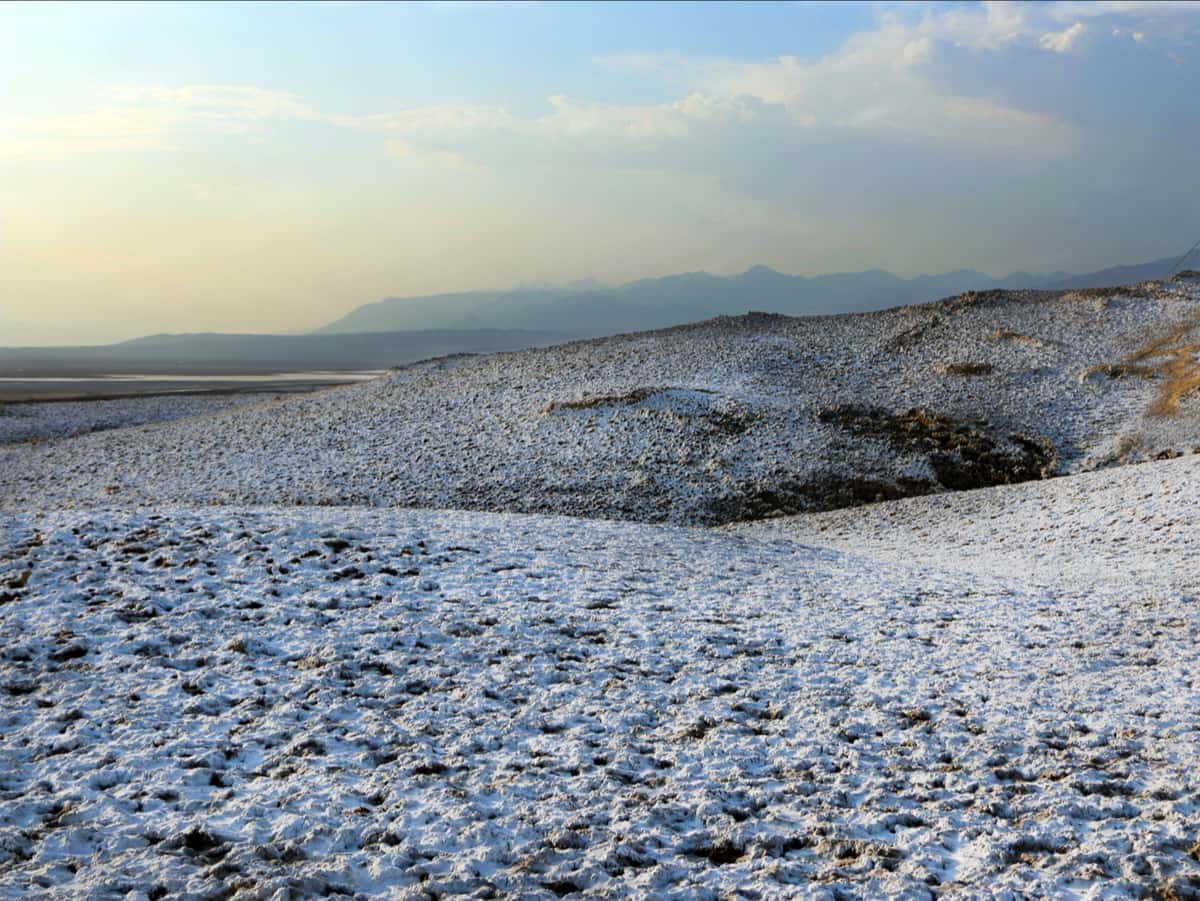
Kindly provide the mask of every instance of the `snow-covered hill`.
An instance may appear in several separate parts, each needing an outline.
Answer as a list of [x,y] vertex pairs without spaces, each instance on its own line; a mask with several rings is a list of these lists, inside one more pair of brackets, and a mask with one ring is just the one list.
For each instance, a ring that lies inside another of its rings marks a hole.
[[[1186,898],[1200,896],[1200,557],[1195,540],[1200,518],[1200,280],[1189,276],[1167,284],[1071,294],[987,294],[870,315],[801,320],[755,315],[516,354],[429,361],[362,385],[0,450],[0,898],[569,897],[629,898],[1054,897]],[[1024,480],[1030,481],[788,517],[778,513]],[[531,510],[644,521],[634,523],[535,514]]]
[[262,403],[262,396],[246,393],[231,394],[165,395],[99,400],[20,403],[0,404],[0,445],[24,442],[38,442],[49,439],[72,437],[87,433],[200,416],[251,403]]
[[736,531],[762,537],[777,537],[909,563],[984,575],[1018,574],[1026,581],[1051,585],[1121,584],[1126,590],[1146,593],[1183,592],[1200,601],[1200,456],[1194,456],[1078,475],[1065,479],[916,498],[835,511],[738,525]]
[[1169,283],[1072,293],[995,292],[865,315],[800,319],[751,314],[672,329],[515,353],[434,361],[398,371],[381,380],[332,392],[237,408],[216,415],[0,451],[0,506],[182,503],[410,506],[557,513],[679,523],[720,523],[954,488],[978,487],[1189,451],[1200,444],[1200,404],[1188,393],[1163,416],[1159,409],[1197,366],[1189,351],[1200,316],[1200,280],[1188,276]]

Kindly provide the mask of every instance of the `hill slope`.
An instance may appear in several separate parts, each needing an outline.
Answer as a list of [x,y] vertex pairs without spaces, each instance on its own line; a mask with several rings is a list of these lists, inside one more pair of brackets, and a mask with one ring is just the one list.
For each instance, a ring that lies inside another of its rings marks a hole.
[[0,502],[3,506],[171,503],[393,505],[559,513],[682,523],[720,523],[942,490],[1025,480],[1191,449],[1200,443],[1200,407],[1187,389],[1195,367],[1189,354],[1200,319],[1200,280],[1180,279],[1170,283],[1114,291],[985,293],[871,314],[799,319],[760,315],[718,319],[690,326],[508,354],[422,363],[371,383],[219,413],[213,416],[0,451]]
[[898,500],[823,513],[781,518],[732,527],[740,534],[778,538],[869,555],[873,558],[985,578],[1019,573],[1023,581],[1049,587],[1067,585],[1076,587],[1116,585],[1152,596],[1200,591],[1200,482],[1200,456],[1193,455],[1041,482]]
[[[754,315],[547,349],[418,363],[368,384],[0,452],[0,802],[0,895],[89,898],[190,896],[603,897],[1191,897],[1200,892],[1196,821],[1200,782],[1200,705],[1196,677],[1200,455],[1085,471],[1200,445],[1200,277],[1118,291],[991,293],[880,313],[803,320]],[[548,510],[696,524],[1053,473],[1072,476],[713,529],[489,512],[377,509],[395,503]]]
[[[1200,888],[1196,841],[1200,714],[1194,672],[1200,629],[1195,563],[1180,547],[1152,562],[1164,581],[1148,585],[1124,564],[1164,540],[1157,527],[1168,520],[1195,536],[1200,457],[967,494],[942,513],[947,533],[963,537],[940,555],[899,562],[805,546],[786,538],[636,524],[446,511],[225,509],[0,513],[0,760],[0,896],[42,891],[57,897],[238,893],[253,897],[399,893],[607,897],[927,897],[931,887],[952,896],[1188,898]],[[1005,548],[1003,576],[964,572],[954,558],[990,555],[994,533],[971,525],[991,515],[1034,487],[1038,521],[1053,523],[1063,536],[1093,527],[1095,513],[1076,502],[1105,484],[1154,515],[1105,524],[1105,549],[1134,548],[1085,585],[1074,568],[1030,586],[1019,577],[1038,564],[1036,542]]]

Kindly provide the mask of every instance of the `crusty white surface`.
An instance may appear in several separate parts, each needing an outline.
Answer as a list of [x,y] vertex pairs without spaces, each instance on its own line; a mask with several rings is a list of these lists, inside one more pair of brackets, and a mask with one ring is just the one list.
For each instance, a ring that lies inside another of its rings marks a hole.
[[[1194,595],[1124,585],[1029,587],[1018,580],[894,563],[726,532],[539,517],[427,511],[164,509],[5,514],[0,521],[4,581],[26,581],[0,605],[0,895],[62,897],[204,896],[223,890],[244,897],[314,896],[329,891],[422,898],[443,893],[690,897],[976,896],[1115,897],[1200,887],[1200,703],[1195,654],[1200,614]],[[1150,464],[1172,477],[1189,474],[1179,465]]]
[[[512,355],[421,364],[367,385],[0,451],[0,782],[0,897],[82,898],[387,896],[798,897],[1188,897],[1200,892],[1200,587],[1197,583],[1200,456],[1084,472],[1120,456],[1146,457],[1199,444],[1194,397],[1171,419],[1145,417],[1159,380],[1087,375],[1092,366],[1117,362],[1200,307],[1195,281],[1100,297],[1009,296],[819,321],[753,317]],[[1066,478],[717,529],[518,514],[378,508],[390,505],[470,506],[697,523],[727,491],[786,478],[921,476],[925,462],[878,441],[854,440],[814,415],[835,401],[930,409],[1054,439]],[[945,362],[992,362],[992,375],[947,376]],[[650,387],[630,402],[570,403]]]
[[160,395],[106,400],[0,403],[0,445],[22,442],[72,437],[93,432],[141,425],[209,414],[249,404],[268,402],[269,398],[260,394],[233,393],[202,395]]
[[[1200,280],[1186,280],[1104,296],[1025,293],[979,296],[865,315],[803,319],[756,315],[560,347],[420,364],[366,384],[137,429],[123,429],[38,445],[0,448],[0,507],[162,504],[409,506],[559,513],[687,524],[725,521],[717,511],[724,498],[790,483],[821,485],[838,478],[924,478],[930,475],[926,459],[816,418],[829,404],[853,402],[897,411],[920,405],[961,420],[983,419],[1001,436],[1016,432],[1050,438],[1058,448],[1063,473],[1103,465],[1135,446],[1134,457],[1147,458],[1162,450],[1189,451],[1200,442],[1200,404],[1191,401],[1170,421],[1149,421],[1144,415],[1160,386],[1158,380],[1088,374],[1094,366],[1119,363],[1152,336],[1200,312]],[[624,394],[643,387],[657,391],[634,402],[609,401],[574,410],[568,402]],[[991,363],[991,374],[971,376],[945,374],[947,362]]]
[[1028,582],[1052,586],[1114,584],[1129,592],[1189,592],[1200,599],[1200,454],[1185,457],[1012,486],[907,499],[824,513],[781,518],[733,527],[737,532],[760,537],[780,537],[917,565],[989,575],[1018,577]]

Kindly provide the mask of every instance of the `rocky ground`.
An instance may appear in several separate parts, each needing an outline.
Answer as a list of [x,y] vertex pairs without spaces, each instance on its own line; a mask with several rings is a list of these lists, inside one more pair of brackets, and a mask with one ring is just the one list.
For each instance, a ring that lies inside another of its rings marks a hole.
[[251,403],[261,403],[282,398],[247,392],[203,395],[163,395],[106,400],[0,403],[0,444],[35,443],[96,432],[195,417],[227,410]]
[[1189,897],[1200,891],[1200,690],[1194,674],[1200,615],[1194,596],[1115,584],[1082,591],[875,560],[777,539],[689,529],[523,516],[435,512],[171,510],[7,515],[3,520],[0,700],[0,896],[65,897],[508,896],[683,897]]
[[800,320],[755,315],[516,354],[428,361],[363,385],[218,409],[115,407],[62,416],[62,433],[112,424],[109,430],[0,447],[0,897],[148,898],[469,897],[730,898],[963,897],[1200,898],[1200,558],[1200,421],[1200,280],[1188,275],[1171,283],[1073,294],[982,294],[880,314]]

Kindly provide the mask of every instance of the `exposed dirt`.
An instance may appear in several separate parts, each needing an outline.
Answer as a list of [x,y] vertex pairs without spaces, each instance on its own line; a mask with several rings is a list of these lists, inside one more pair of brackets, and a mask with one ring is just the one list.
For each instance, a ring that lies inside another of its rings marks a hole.
[[1057,455],[1052,443],[1041,437],[1017,434],[1000,436],[985,422],[965,423],[920,407],[897,413],[857,404],[841,404],[822,410],[817,416],[823,422],[835,424],[857,435],[886,439],[897,450],[926,455],[941,486],[954,490],[963,490],[1042,479],[1054,474]]
[[843,403],[823,410],[817,416],[823,422],[834,424],[859,437],[884,439],[902,453],[925,456],[936,478],[902,477],[891,479],[846,474],[831,470],[815,478],[800,478],[786,472],[738,484],[733,490],[712,500],[706,508],[707,520],[721,524],[750,521],[801,512],[823,511],[950,490],[963,490],[1049,478],[1055,471],[1057,456],[1054,446],[1044,438],[1017,434],[998,434],[984,422],[964,423],[921,407],[894,413],[880,408]]
[[991,374],[994,370],[993,364],[978,362],[950,362],[936,365],[935,369],[939,374],[957,376],[979,376]]
[[710,521],[719,524],[753,521],[781,515],[792,515],[802,512],[818,512],[933,493],[940,487],[931,480],[899,478],[895,481],[831,473],[815,479],[803,480],[785,475],[777,479],[743,483],[727,494],[713,499],[706,508]]

